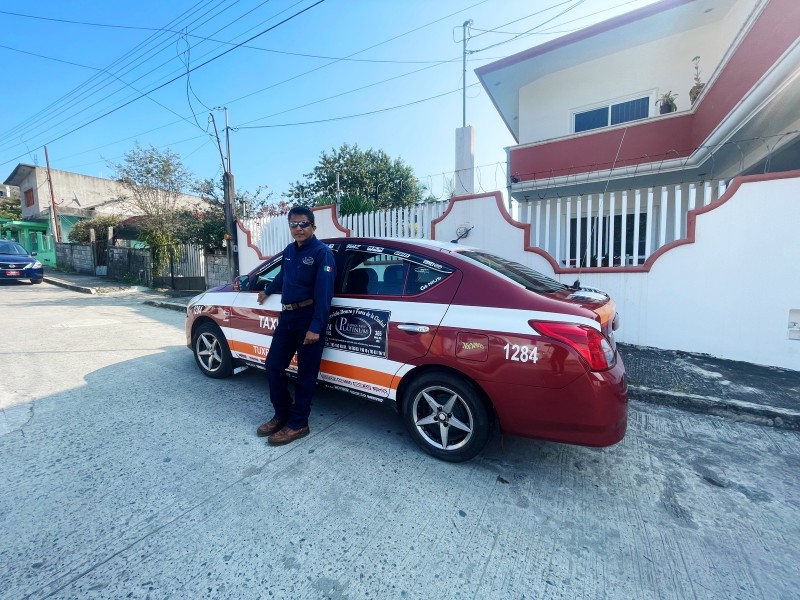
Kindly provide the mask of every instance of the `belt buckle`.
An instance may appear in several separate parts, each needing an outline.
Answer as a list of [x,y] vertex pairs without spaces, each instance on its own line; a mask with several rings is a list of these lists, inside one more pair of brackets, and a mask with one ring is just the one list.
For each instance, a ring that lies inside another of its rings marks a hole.
[[286,311],[290,311],[294,309],[293,308],[292,304],[282,304],[282,310]]

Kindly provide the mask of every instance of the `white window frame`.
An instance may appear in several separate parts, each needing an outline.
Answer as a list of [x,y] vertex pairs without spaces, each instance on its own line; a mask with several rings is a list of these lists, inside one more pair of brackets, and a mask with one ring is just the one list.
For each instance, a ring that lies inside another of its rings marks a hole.
[[[649,90],[640,92],[574,108],[570,112],[569,116],[570,122],[569,129],[572,134],[579,133],[588,133],[610,127],[611,111],[611,107],[615,105],[640,99],[646,97],[648,98],[648,116],[644,118],[613,125],[614,127],[625,124],[643,120],[654,116],[653,109],[657,95],[654,88]],[[575,130],[575,119],[578,114],[601,108],[608,108],[608,115],[607,124],[603,127],[577,132]]]

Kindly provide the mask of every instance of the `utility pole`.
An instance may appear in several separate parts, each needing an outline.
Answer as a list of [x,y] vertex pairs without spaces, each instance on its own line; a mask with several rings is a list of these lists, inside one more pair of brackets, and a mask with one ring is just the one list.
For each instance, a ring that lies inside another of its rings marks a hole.
[[227,161],[223,161],[225,169],[223,176],[225,225],[226,229],[227,249],[231,275],[231,280],[235,279],[239,274],[238,239],[236,221],[234,176],[231,171],[230,140],[230,130],[228,120],[228,111],[225,107],[225,123],[226,143]]
[[467,28],[473,24],[473,20],[470,19],[464,22],[462,28],[463,28],[462,41],[462,113],[463,117],[462,122],[462,127],[466,127],[466,97],[465,93],[466,85],[466,54],[467,32]]
[[51,174],[48,151],[46,146],[44,146],[44,150],[46,159],[47,175],[50,196],[51,214],[53,225],[53,233],[56,244],[61,242],[61,231],[59,219],[56,209],[56,205]]

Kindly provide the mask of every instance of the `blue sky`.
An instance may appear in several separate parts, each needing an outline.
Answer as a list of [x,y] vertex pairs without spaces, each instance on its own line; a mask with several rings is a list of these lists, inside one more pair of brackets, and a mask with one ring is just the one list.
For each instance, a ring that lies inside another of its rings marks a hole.
[[117,163],[136,144],[175,151],[196,178],[217,178],[223,169],[209,116],[213,112],[225,148],[223,106],[228,108],[232,170],[238,190],[267,186],[277,197],[317,164],[320,153],[345,143],[382,150],[408,164],[435,195],[440,196],[453,171],[455,129],[462,125],[462,23],[472,19],[467,45],[466,122],[475,128],[476,189],[489,192],[505,186],[505,147],[515,143],[474,74],[475,68],[584,27],[652,3],[653,0],[244,0],[141,0],[129,2],[47,0],[36,3],[0,2],[0,46],[6,90],[0,95],[0,175],[4,180],[19,162],[45,165],[43,145],[47,144],[51,167],[101,177],[112,176],[108,163]]

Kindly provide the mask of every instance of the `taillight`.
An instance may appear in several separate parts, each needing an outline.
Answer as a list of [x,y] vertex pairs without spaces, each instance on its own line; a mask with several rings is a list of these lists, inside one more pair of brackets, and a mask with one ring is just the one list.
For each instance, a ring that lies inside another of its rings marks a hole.
[[615,354],[608,340],[598,331],[589,326],[580,324],[561,322],[547,322],[531,320],[529,323],[533,329],[541,334],[562,342],[575,349],[585,360],[592,370],[600,371],[611,368],[615,362]]

